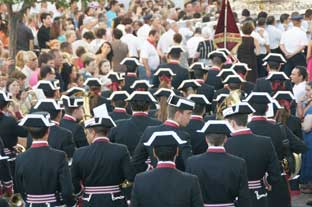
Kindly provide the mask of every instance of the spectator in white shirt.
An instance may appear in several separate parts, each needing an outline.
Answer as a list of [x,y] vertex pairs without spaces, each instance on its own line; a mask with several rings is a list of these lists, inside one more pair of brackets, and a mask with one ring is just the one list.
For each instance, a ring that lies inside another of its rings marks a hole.
[[153,15],[149,14],[143,17],[144,21],[144,22],[143,26],[138,29],[137,33],[137,37],[144,41],[148,38],[149,33],[151,29],[151,25],[150,27],[152,21]]
[[281,38],[282,32],[276,27],[276,23],[275,18],[274,16],[269,16],[267,19],[267,24],[266,31],[268,32],[269,36],[269,41],[270,49],[272,53],[281,53],[281,49],[280,51],[279,46]]
[[105,28],[98,28],[95,33],[96,38],[95,39],[91,41],[90,46],[89,44],[90,52],[91,52],[95,54],[98,50],[101,45],[106,41],[107,41],[106,30]]
[[294,84],[293,89],[294,96],[297,103],[302,99],[305,94],[306,82],[308,75],[305,67],[301,66],[298,66],[293,69],[290,77],[293,84]]
[[287,60],[287,62],[284,67],[284,71],[288,76],[291,74],[291,70],[295,67],[299,65],[306,66],[306,60],[304,55],[302,52],[308,44],[308,42],[307,37],[305,32],[301,30],[301,21],[303,17],[297,12],[294,12],[291,18],[294,26],[290,29],[283,33],[281,38],[280,47],[285,56]]
[[90,52],[90,45],[91,41],[95,38],[92,32],[88,31],[83,34],[83,38],[79,40],[77,40],[74,42],[72,44],[73,53],[76,54],[76,51],[79,46],[85,47],[86,51]]
[[290,19],[290,15],[286,13],[282,14],[281,13],[280,20],[280,24],[278,25],[278,29],[279,29],[283,32],[287,31],[289,28]]
[[204,39],[201,35],[201,28],[196,28],[194,33],[193,37],[188,40],[187,43],[187,48],[189,56],[189,64],[191,65],[192,61],[193,63],[195,58],[196,58],[197,50],[198,46],[201,41],[204,41]]
[[263,58],[270,52],[269,39],[269,35],[265,28],[266,19],[264,17],[260,17],[258,20],[258,24],[256,28],[252,33],[251,36],[255,38],[258,42],[260,47],[259,48],[259,54],[257,54],[257,63],[258,77],[264,77],[267,75],[267,71],[266,70],[263,66]]
[[147,78],[151,79],[151,81],[153,77],[152,75],[154,72],[158,67],[160,63],[160,58],[156,47],[156,43],[159,39],[160,34],[159,33],[159,32],[155,30],[151,30],[149,33],[148,38],[142,45],[140,54],[141,60],[145,68]]
[[173,38],[176,33],[178,33],[178,26],[176,22],[172,22],[171,21],[169,30],[162,34],[158,42],[157,48],[159,51],[162,58],[165,58],[165,52],[166,54],[168,50],[174,43]]
[[35,53],[31,51],[27,51],[24,55],[24,60],[25,64],[22,70],[26,77],[25,84],[25,88],[27,88],[31,85],[30,84],[29,82],[31,77],[37,68],[38,66],[38,59]]
[[132,25],[127,25],[126,24],[125,29],[126,34],[122,36],[121,41],[126,44],[127,44],[129,52],[129,57],[139,57],[139,53],[141,45],[141,40],[133,34],[133,32]]

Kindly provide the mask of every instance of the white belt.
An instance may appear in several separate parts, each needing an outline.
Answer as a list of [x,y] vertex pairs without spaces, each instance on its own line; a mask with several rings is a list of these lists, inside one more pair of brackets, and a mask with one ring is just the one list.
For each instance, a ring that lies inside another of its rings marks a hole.
[[263,187],[261,183],[261,180],[257,180],[253,181],[248,181],[248,188],[251,189],[259,189]]
[[99,186],[85,187],[84,189],[84,193],[87,194],[109,194],[118,193],[120,192],[120,188],[119,185],[115,185],[113,186]]
[[234,203],[223,203],[221,204],[204,204],[204,207],[235,207]]
[[27,194],[27,197],[26,202],[32,204],[39,204],[52,203],[57,202],[57,200],[55,194],[47,194],[35,195]]

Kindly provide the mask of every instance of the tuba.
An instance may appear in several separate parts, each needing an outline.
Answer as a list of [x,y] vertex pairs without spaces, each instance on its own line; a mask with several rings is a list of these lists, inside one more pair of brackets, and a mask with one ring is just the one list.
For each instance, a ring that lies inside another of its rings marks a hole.
[[91,118],[92,118],[92,116],[90,106],[90,101],[89,94],[86,92],[83,96],[83,110],[84,112],[83,121],[85,121]]
[[241,98],[242,94],[240,89],[238,89],[236,90],[230,91],[230,92],[229,96],[224,99],[223,102],[222,102],[216,106],[216,119],[221,120],[224,118],[223,115],[223,110],[227,108],[235,105],[241,102]]

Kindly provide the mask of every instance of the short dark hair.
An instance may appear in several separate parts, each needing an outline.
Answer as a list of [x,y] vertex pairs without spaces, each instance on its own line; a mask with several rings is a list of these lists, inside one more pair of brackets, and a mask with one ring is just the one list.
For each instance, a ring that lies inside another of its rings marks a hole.
[[268,15],[269,14],[263,11],[262,11],[258,13],[257,19],[261,18],[265,18],[266,19]]
[[150,31],[148,35],[149,36],[154,36],[158,33],[160,32],[154,29],[153,29],[151,30]]
[[173,146],[160,146],[158,147],[154,147],[154,150],[156,155],[160,161],[173,161],[177,151],[177,147]]
[[51,14],[46,12],[42,12],[44,13],[41,13],[40,18],[40,19],[42,23],[44,19],[45,20],[49,15],[51,18]]
[[227,117],[227,119],[235,121],[238,126],[247,126],[248,118],[248,114],[237,114],[235,115],[234,115]]
[[297,69],[299,73],[300,77],[301,75],[303,79],[303,81],[307,79],[308,75],[306,67],[302,66],[297,66],[293,69]]
[[38,58],[38,64],[40,68],[44,62],[45,65],[46,64],[51,60],[55,59],[54,58],[54,57],[53,55],[49,53],[44,52],[40,54]]
[[27,127],[27,131],[28,130],[30,134],[33,139],[39,139],[43,138],[48,131],[49,128],[47,127]]
[[53,69],[49,66],[47,64],[45,67],[44,65],[41,69],[40,67],[40,78],[42,79],[46,78],[47,75],[52,72]]
[[79,107],[74,108],[70,107],[65,107],[65,109],[64,110],[66,114],[71,115],[75,112],[74,111]]
[[259,104],[253,103],[250,105],[254,108],[255,112],[254,114],[260,116],[265,115],[268,108],[268,105],[266,104]]
[[76,50],[76,53],[77,57],[80,57],[87,52],[86,50],[83,46],[79,46]]
[[266,24],[269,25],[273,25],[275,21],[275,17],[273,16],[268,16],[267,19]]
[[102,126],[97,126],[99,127],[93,127],[93,131],[94,130],[96,134],[104,136],[107,136],[110,129]]
[[242,16],[247,17],[251,16],[250,15],[250,11],[247,9],[243,9],[242,12]]
[[127,103],[126,101],[120,100],[115,100],[117,101],[113,101],[115,107],[124,108],[126,107]]
[[87,40],[91,40],[95,39],[93,32],[89,31],[88,31],[83,34],[83,38]]
[[179,60],[181,56],[181,53],[168,53],[168,57],[174,60]]
[[145,101],[132,101],[134,102],[130,102],[132,110],[135,111],[148,111],[150,107],[150,105],[149,107],[150,103]]
[[120,38],[121,40],[122,35],[123,35],[121,30],[117,29],[113,29],[113,36],[114,38],[119,40]]
[[207,16],[202,17],[202,21],[203,23],[208,22],[210,22],[210,16],[209,15],[205,15]]
[[258,26],[264,26],[266,23],[266,18],[262,17],[261,17],[259,18],[258,19]]
[[116,5],[117,3],[118,5],[118,1],[114,0],[111,0],[109,4],[109,7],[112,8],[112,6]]
[[60,46],[61,51],[63,51],[70,46],[71,46],[71,43],[67,42],[62,42]]
[[106,35],[106,29],[104,28],[98,28],[95,33],[96,38],[104,38],[102,37]]
[[195,104],[195,107],[192,113],[195,115],[203,115],[205,113],[206,107],[205,105],[201,104]]
[[200,70],[194,70],[193,74],[195,79],[203,79],[204,75],[208,73],[208,71]]
[[288,19],[290,15],[286,13],[282,14],[281,14],[280,18],[280,22],[283,23],[284,23],[284,21],[288,20]]
[[217,56],[216,56],[212,58],[212,63],[219,66],[223,64],[223,61],[221,57]]
[[197,12],[198,13],[195,13],[193,14],[193,18],[201,18],[201,14]]
[[174,34],[173,38],[174,42],[179,43],[183,42],[182,41],[182,35],[178,33],[177,33],[175,34]]
[[221,134],[207,134],[206,137],[207,141],[211,144],[215,146],[221,146],[223,143],[224,145],[224,143],[226,136],[227,135]]
[[312,9],[307,9],[305,12],[305,17],[309,17],[312,16]]
[[195,28],[195,29],[194,33],[197,34],[201,34],[202,32],[201,28],[199,27]]
[[8,107],[9,102],[3,101],[0,100],[0,110],[3,110],[7,105]]

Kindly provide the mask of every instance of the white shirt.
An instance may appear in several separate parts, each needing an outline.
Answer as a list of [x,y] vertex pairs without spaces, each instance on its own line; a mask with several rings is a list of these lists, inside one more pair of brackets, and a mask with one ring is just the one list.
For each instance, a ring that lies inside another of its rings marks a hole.
[[143,26],[138,29],[137,33],[137,37],[141,39],[142,40],[146,40],[148,37],[148,35],[151,29],[151,26],[147,24],[144,24]]
[[94,53],[94,55],[105,41],[104,39],[94,39],[94,41],[93,39],[89,45],[89,48],[90,52]]
[[129,57],[136,57],[140,56],[138,54],[138,50],[140,50],[141,44],[141,43],[140,39],[132,34],[126,34],[122,36],[121,41],[126,44],[127,44],[129,52]]
[[266,29],[266,30],[269,35],[269,41],[270,49],[277,49],[279,46],[281,38],[282,33],[279,29],[272,25],[268,25]]
[[174,43],[173,39],[175,32],[171,29],[168,30],[168,31],[161,35],[160,39],[159,39],[157,47],[163,54],[168,52],[169,47],[171,47]]
[[30,69],[27,65],[25,65],[22,70],[22,71],[26,77],[25,84],[25,88],[28,88],[30,86],[29,82],[33,72],[34,72],[34,71]]
[[298,102],[300,98],[301,98],[305,95],[306,81],[304,81],[300,83],[293,86],[293,91],[296,102]]
[[140,57],[146,59],[148,59],[148,64],[151,70],[152,71],[156,70],[158,67],[160,63],[160,59],[156,48],[149,42],[146,40],[143,44],[141,48]]
[[196,35],[194,36],[187,41],[187,51],[188,49],[189,58],[195,58],[195,57],[197,50],[198,44],[202,41],[204,41],[204,38],[198,35]]
[[305,32],[299,28],[298,27],[294,27],[282,33],[281,40],[280,44],[284,44],[285,47],[287,52],[292,53],[293,53],[297,50],[303,46],[305,46],[308,44],[308,40]]
[[82,46],[83,47],[87,50],[88,53],[90,50],[90,45],[86,40],[82,39],[78,40],[77,40],[74,42],[72,44],[73,53],[75,54],[78,47]]
[[[269,36],[268,32],[263,29],[265,28],[261,28],[257,27],[256,30],[251,33],[251,36],[255,38],[259,43],[260,47],[260,53],[258,54],[266,54],[267,52],[266,47],[264,46],[269,45]],[[258,31],[261,31],[259,30],[264,30],[263,37],[262,37]]]

